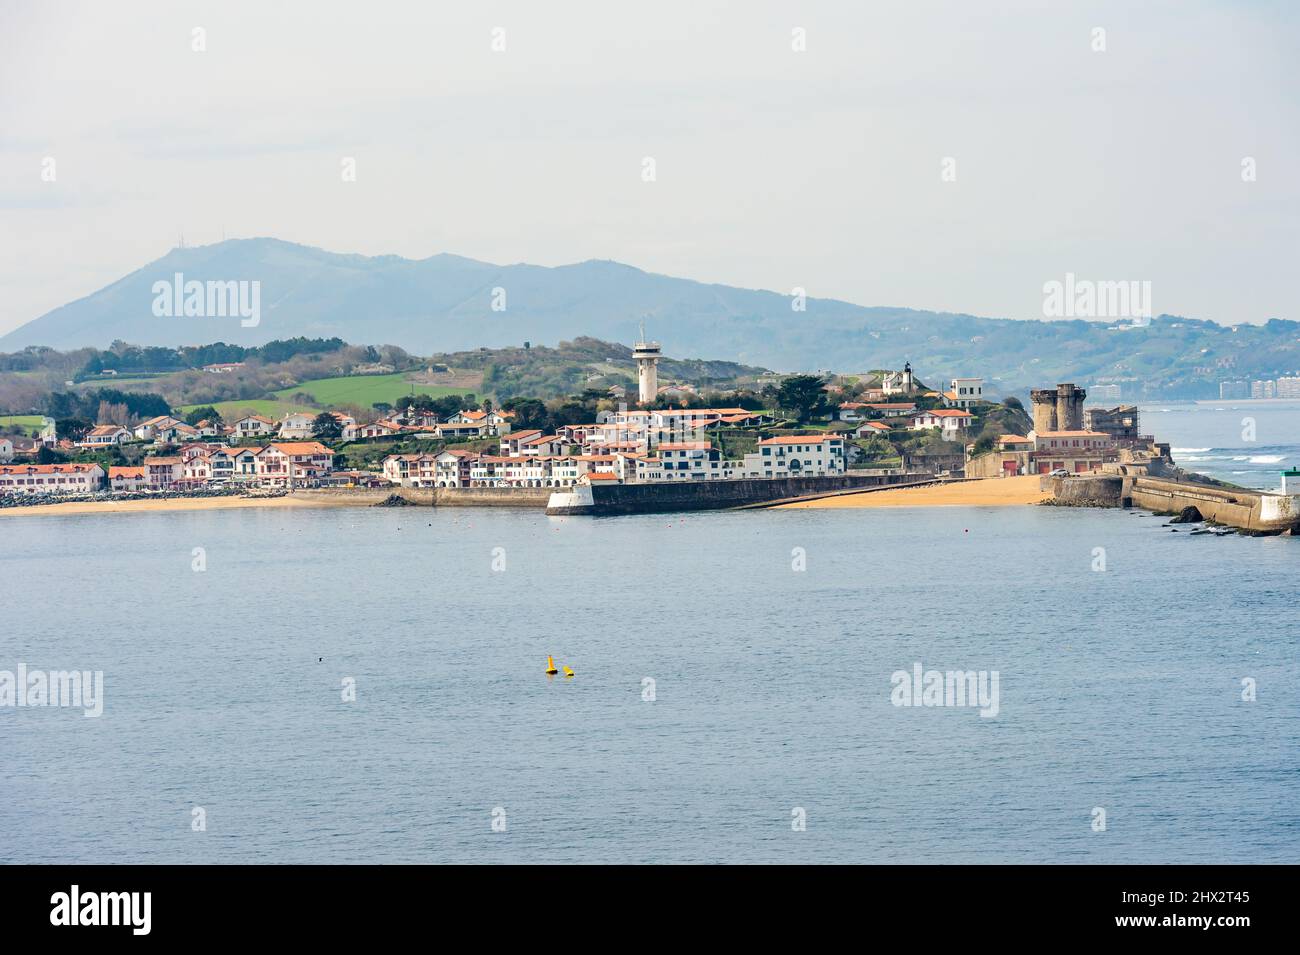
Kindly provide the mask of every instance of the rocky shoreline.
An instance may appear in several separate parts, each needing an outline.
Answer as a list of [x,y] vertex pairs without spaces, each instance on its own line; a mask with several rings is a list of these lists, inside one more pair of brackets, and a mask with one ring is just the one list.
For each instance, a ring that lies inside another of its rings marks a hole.
[[188,491],[157,491],[101,492],[86,494],[58,494],[0,495],[0,508],[16,508],[73,503],[113,503],[131,501],[160,501],[182,499],[227,498],[273,498],[285,496],[288,492],[284,490],[252,490],[237,488],[216,488]]

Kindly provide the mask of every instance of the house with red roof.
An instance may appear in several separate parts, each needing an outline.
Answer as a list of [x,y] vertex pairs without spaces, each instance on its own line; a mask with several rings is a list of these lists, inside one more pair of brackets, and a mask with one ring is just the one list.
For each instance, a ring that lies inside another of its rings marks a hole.
[[744,477],[776,478],[838,475],[845,473],[847,466],[844,436],[839,434],[803,434],[778,436],[759,441],[756,451],[745,455],[741,470]]
[[106,471],[98,464],[74,463],[52,464],[23,464],[0,465],[0,494],[27,495],[81,493],[91,493],[100,489],[104,481]]
[[960,409],[942,408],[921,412],[911,417],[910,430],[918,431],[938,429],[942,437],[948,440],[960,440],[966,429],[970,427],[973,421],[971,413]]

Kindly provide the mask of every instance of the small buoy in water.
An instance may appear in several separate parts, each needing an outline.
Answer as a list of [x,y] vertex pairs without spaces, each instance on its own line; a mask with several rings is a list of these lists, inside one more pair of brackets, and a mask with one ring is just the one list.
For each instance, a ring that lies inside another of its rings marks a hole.
[[570,678],[574,676],[574,672],[571,668],[566,665],[563,668],[564,675],[566,678]]
[[553,657],[548,655],[547,664],[547,668],[544,672],[548,675],[555,675],[558,671],[555,666],[553,659]]

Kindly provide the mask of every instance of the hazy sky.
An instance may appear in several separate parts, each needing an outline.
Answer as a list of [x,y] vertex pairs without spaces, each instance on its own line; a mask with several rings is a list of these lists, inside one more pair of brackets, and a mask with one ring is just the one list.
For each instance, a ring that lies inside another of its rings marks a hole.
[[[1281,2],[733,2],[266,2],[0,2],[0,333],[107,284],[187,241],[198,245],[229,237],[273,236],[338,251],[423,257],[445,251],[490,261],[556,264],[606,257],[669,275],[854,301],[1026,318],[1042,317],[1043,282],[1065,277],[1150,280],[1154,310],[1231,322],[1297,316],[1300,4]],[[1254,157],[1258,181],[1242,182],[1242,157]],[[342,158],[355,157],[357,181],[342,182]],[[655,158],[657,181],[642,181],[642,158]],[[956,181],[941,181],[943,158],[956,159]],[[44,158],[55,158],[56,181],[41,181]],[[192,50],[194,27],[206,30],[206,52]],[[806,30],[806,51],[792,50],[793,28]],[[1094,27],[1105,29],[1105,52],[1094,52]],[[492,50],[494,28],[504,29],[505,52]]]

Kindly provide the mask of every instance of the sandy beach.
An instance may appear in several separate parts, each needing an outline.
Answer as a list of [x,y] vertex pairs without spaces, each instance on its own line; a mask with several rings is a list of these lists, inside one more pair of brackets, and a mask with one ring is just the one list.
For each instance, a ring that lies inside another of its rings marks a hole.
[[817,500],[780,505],[785,508],[857,508],[955,506],[1007,506],[1036,504],[1051,497],[1051,493],[1039,490],[1040,478],[1036,474],[911,488],[893,489],[830,497]]
[[115,501],[87,501],[0,508],[0,519],[6,516],[62,515],[203,510],[245,508],[298,507],[329,506],[327,502],[283,496],[261,498],[229,497],[146,499]]

